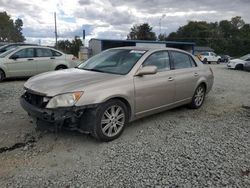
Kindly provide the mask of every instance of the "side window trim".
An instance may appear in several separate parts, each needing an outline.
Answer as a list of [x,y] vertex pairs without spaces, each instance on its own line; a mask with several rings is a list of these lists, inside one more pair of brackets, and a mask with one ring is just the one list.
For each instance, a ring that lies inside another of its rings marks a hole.
[[[192,56],[189,55],[191,66],[193,67],[197,67],[197,63],[195,61]],[[192,63],[193,63],[193,64],[192,65]],[[195,66],[193,66],[193,65],[194,65]]]

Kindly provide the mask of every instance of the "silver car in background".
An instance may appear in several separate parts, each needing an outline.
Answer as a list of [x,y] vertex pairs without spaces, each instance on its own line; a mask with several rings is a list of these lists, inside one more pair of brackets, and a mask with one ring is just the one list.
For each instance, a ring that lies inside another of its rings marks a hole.
[[65,54],[62,52],[52,48],[39,46],[21,46],[12,48],[5,52],[0,55],[0,82],[6,78],[17,77],[27,77],[35,75],[41,73],[54,70],[70,68],[75,67],[78,65],[76,60],[74,56],[69,54]]
[[24,85],[25,91],[20,100],[22,107],[36,120],[38,124],[46,124],[50,126],[62,127],[89,133],[99,140],[104,141],[110,141],[120,136],[128,122],[153,114],[182,105],[188,104],[191,108],[198,108],[202,106],[205,96],[212,88],[214,77],[211,68],[203,64],[192,55],[184,51],[170,48],[155,49],[131,47],[124,47],[107,50],[91,58],[76,68],[40,74],[29,79]]

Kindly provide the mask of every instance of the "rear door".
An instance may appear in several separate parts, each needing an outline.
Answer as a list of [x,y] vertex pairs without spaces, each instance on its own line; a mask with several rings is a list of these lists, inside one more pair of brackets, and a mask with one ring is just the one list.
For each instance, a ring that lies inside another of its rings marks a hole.
[[36,60],[37,74],[44,72],[46,72],[52,70],[52,64],[55,59],[52,58],[52,51],[50,49],[42,48],[36,48]]
[[173,78],[173,73],[170,69],[170,62],[169,53],[166,51],[159,51],[150,55],[144,62],[142,66],[154,65],[158,68],[156,74],[150,75],[138,76],[134,77],[135,93],[135,103],[136,105],[135,110],[138,115],[156,109],[166,106],[174,102],[175,88],[175,82]]
[[34,48],[24,48],[26,49],[22,49],[12,54],[6,62],[5,64],[6,64],[9,74],[13,77],[30,76],[34,75],[36,72],[36,66],[34,57],[35,53]]
[[200,76],[199,75],[199,70],[195,62],[191,56],[185,53],[184,53],[177,51],[172,51],[170,52],[172,60],[174,64],[174,71],[173,69],[176,87],[176,91],[175,100],[176,102],[180,102],[191,99],[194,93],[196,85]]

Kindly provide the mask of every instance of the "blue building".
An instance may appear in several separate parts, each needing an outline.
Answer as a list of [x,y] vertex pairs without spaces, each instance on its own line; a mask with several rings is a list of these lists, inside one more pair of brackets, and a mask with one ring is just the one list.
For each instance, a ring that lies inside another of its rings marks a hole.
[[89,48],[91,52],[91,56],[99,53],[104,50],[111,48],[120,47],[130,46],[147,47],[168,47],[181,49],[187,51],[191,53],[194,53],[194,49],[195,43],[191,42],[185,42],[165,41],[156,41],[136,40],[121,40],[103,39],[91,39],[89,42]]

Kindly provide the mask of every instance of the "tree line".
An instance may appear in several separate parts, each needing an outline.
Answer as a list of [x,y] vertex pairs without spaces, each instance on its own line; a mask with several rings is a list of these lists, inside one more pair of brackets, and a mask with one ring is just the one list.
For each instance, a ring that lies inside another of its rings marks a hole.
[[[148,23],[144,23],[140,25],[134,25],[127,36],[127,40],[148,40],[171,41],[191,42],[195,42],[197,46],[208,46],[214,49],[216,53],[223,54],[228,54],[232,56],[238,56],[250,53],[250,24],[246,23],[241,17],[237,16],[229,20],[223,20],[219,22],[194,21],[190,21],[185,25],[178,28],[177,31],[173,32],[168,35],[160,34],[157,36],[153,29]],[[13,20],[6,12],[0,12],[0,42],[22,42],[26,40],[22,33],[23,21],[20,19]],[[78,36],[75,36],[72,41],[66,40],[62,40],[58,41],[57,48],[67,53],[75,54],[73,55],[77,56],[78,54],[79,48],[82,44],[82,42]]]
[[[223,54],[228,54],[232,56],[239,56],[244,55],[250,53],[250,24],[245,23],[245,21],[241,17],[237,16],[229,20],[223,20],[219,22],[210,22],[210,23],[203,21],[189,21],[186,25],[179,27],[177,31],[173,32],[168,35],[160,34],[157,39],[161,41],[168,41],[195,42],[197,46],[208,46],[214,49],[216,53]],[[128,35],[127,40],[155,40],[157,35],[153,32],[153,27],[150,27],[148,23],[145,23],[141,25],[134,25]]]

